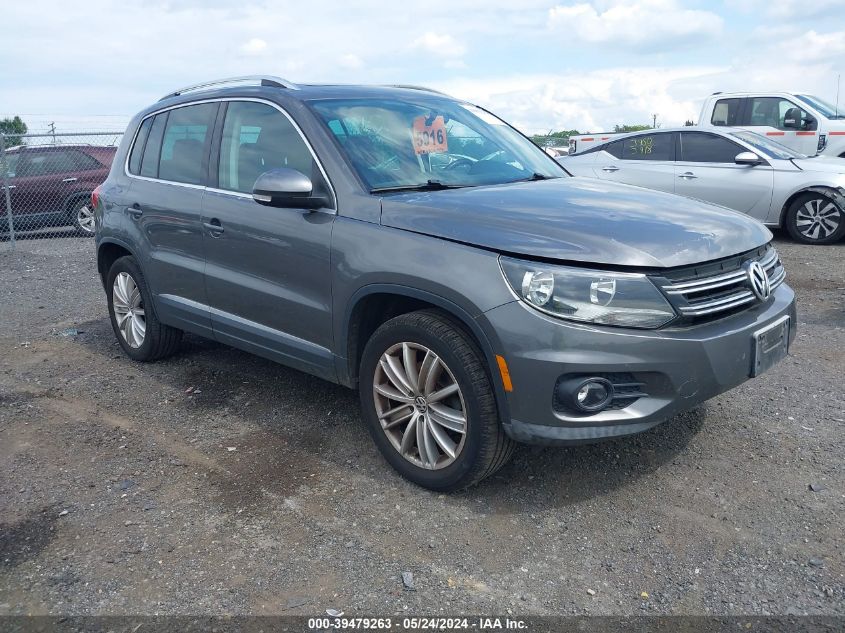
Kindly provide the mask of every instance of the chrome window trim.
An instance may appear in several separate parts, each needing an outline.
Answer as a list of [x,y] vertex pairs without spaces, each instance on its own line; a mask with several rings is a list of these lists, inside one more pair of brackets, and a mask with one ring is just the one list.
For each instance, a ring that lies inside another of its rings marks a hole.
[[136,142],[139,131],[144,121],[161,113],[180,108],[207,103],[253,102],[268,105],[276,109],[287,118],[308,149],[330,189],[335,206],[330,212],[337,213],[338,198],[333,184],[322,164],[313,147],[300,127],[287,111],[279,105],[270,100],[252,97],[218,97],[187,102],[156,109],[142,118],[135,131],[124,161],[124,175],[129,178],[152,182],[162,183],[194,189],[199,189],[221,194],[225,194],[252,199],[252,195],[245,193],[199,185],[137,175],[130,173],[128,167],[129,160]]

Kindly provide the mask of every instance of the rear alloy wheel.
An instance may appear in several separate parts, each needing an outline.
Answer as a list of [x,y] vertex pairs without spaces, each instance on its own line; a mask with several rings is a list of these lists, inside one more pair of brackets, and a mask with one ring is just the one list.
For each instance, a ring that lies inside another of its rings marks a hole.
[[359,378],[359,391],[363,415],[373,439],[387,461],[406,478],[423,487],[438,491],[454,491],[473,485],[500,469],[511,456],[515,444],[505,433],[499,419],[493,387],[484,358],[473,339],[447,316],[431,309],[398,316],[381,325],[367,342],[362,355]]
[[142,272],[133,257],[125,256],[116,260],[109,270],[106,281],[108,305],[112,326],[118,341],[127,356],[136,361],[150,361],[163,358],[172,354],[178,349],[182,335],[182,331],[161,323],[156,316],[150,293]]
[[791,206],[786,218],[786,228],[795,241],[807,244],[828,244],[838,241],[845,233],[845,216],[842,211],[833,200],[821,194],[813,193],[798,198]]
[[95,230],[94,211],[90,204],[90,200],[86,198],[82,198],[73,205],[71,212],[71,217],[74,227],[79,235],[88,236],[94,236]]

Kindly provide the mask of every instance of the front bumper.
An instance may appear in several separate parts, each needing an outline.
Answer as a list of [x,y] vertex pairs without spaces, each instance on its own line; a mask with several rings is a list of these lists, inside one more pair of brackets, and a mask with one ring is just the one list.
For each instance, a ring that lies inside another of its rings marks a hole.
[[[630,434],[646,430],[749,379],[753,360],[752,334],[786,315],[790,316],[790,343],[794,340],[796,329],[795,293],[783,283],[768,301],[729,317],[688,327],[642,330],[582,325],[546,316],[517,300],[495,308],[482,315],[483,324],[498,342],[509,369],[514,391],[508,393],[509,419],[504,425],[507,434],[519,442],[543,444],[570,444]],[[559,377],[570,374],[608,374],[627,373],[643,384],[648,395],[623,408],[605,410],[592,415],[574,415],[554,406],[554,390]]]

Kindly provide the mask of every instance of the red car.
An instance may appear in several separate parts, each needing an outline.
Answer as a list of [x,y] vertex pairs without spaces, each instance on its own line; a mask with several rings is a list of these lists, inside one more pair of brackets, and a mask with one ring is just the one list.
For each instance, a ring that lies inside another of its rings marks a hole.
[[[117,147],[80,145],[58,145],[54,146],[19,146],[7,150],[9,195],[15,231],[29,231],[48,227],[73,226],[80,235],[94,235],[94,220],[90,202],[92,191],[107,178]],[[9,226],[5,194],[0,180],[0,232],[9,232]]]

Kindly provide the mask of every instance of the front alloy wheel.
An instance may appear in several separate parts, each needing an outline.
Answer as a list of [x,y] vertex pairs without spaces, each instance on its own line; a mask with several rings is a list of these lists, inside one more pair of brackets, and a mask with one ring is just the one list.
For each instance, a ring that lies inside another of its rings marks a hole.
[[373,379],[373,394],[377,415],[383,430],[394,449],[405,459],[417,466],[432,470],[444,468],[452,464],[460,454],[464,446],[466,435],[466,408],[460,387],[448,366],[430,349],[420,343],[402,342],[392,346],[382,355]]
[[800,197],[791,207],[787,217],[787,228],[792,237],[798,241],[807,244],[828,244],[839,240],[845,232],[845,217],[842,211],[832,199],[816,193]]
[[491,375],[479,347],[468,332],[447,315],[435,310],[422,310],[399,315],[383,323],[369,338],[362,352],[359,373],[359,391],[364,419],[376,445],[389,464],[410,481],[429,489],[444,492],[466,488],[493,474],[506,463],[513,451],[513,443],[505,433],[499,418]]
[[119,331],[124,340],[131,348],[136,349],[143,344],[146,333],[146,318],[142,296],[136,281],[126,272],[119,272],[115,278],[112,291],[113,308],[116,322]]

